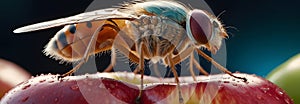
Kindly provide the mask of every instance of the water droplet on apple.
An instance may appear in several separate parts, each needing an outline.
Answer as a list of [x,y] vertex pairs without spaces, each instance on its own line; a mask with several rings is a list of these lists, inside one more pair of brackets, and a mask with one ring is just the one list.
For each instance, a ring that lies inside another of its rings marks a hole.
[[224,89],[224,86],[220,85],[218,86],[219,90],[220,91]]
[[248,80],[247,82],[244,83],[249,84]]
[[286,98],[284,99],[286,103],[286,104],[290,104],[290,99],[288,97],[284,97]]
[[22,99],[22,102],[26,102],[29,98],[29,96],[25,97]]
[[55,81],[48,81],[49,83],[53,83]]
[[274,98],[279,101],[280,99],[277,97]]
[[271,93],[267,94],[271,97],[273,96]]
[[72,91],[73,90],[76,91],[80,88],[76,85],[75,85],[71,86]]
[[259,88],[265,93],[267,93],[268,90],[269,92],[270,88],[262,87],[263,88]]
[[263,100],[262,96],[261,95],[257,95],[257,97],[259,100]]
[[24,90],[30,87],[32,85],[30,84],[29,84],[25,86],[21,89]]
[[278,88],[277,87],[276,92],[279,96],[283,96],[283,92]]
[[47,81],[45,80],[40,80],[39,82],[41,83]]
[[55,98],[54,101],[55,102],[57,103],[59,100],[58,98]]

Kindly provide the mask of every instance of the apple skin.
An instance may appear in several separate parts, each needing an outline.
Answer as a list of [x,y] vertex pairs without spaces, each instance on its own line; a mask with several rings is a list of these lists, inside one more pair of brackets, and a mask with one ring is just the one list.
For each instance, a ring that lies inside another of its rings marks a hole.
[[[97,75],[75,76],[69,76],[62,79],[58,79],[58,75],[42,75],[37,77],[36,77],[25,82],[16,87],[12,90],[1,100],[1,104],[35,104],[33,103],[40,104],[95,104],[96,102],[104,104],[108,104],[113,103],[120,104],[133,103],[138,95],[138,86],[129,85],[116,80],[110,78],[98,77]],[[93,76],[95,78],[89,78]],[[117,100],[121,98],[123,100]],[[101,76],[104,74],[100,74]]]
[[[136,75],[132,73],[115,72],[113,73],[104,73],[90,74],[79,76],[69,76],[58,80],[58,75],[42,75],[31,79],[21,84],[13,89],[1,100],[1,104],[29,104],[36,103],[75,104],[99,103],[104,104],[131,104],[135,103],[139,92],[139,87],[140,75]],[[234,75],[247,78],[248,82],[243,82],[242,80],[234,78],[226,74],[213,75],[207,76],[198,76],[196,82],[194,82],[192,77],[180,77],[182,95],[184,99],[184,103],[191,104],[197,103],[228,104],[264,104],[293,104],[293,102],[284,91],[272,83],[260,77],[254,75],[242,74],[238,73]],[[174,104],[178,103],[178,94],[174,78],[167,78],[163,79],[145,76],[144,78],[145,86],[140,101],[143,104],[163,103],[164,104]],[[203,95],[203,99],[201,99]]]
[[286,91],[289,96],[293,99],[296,104],[299,104],[300,102],[300,89],[299,91],[300,85],[299,81],[300,77],[300,54],[297,55],[291,58],[287,61],[282,64],[276,68],[270,73],[268,75],[266,78],[267,79],[279,86]]
[[6,60],[2,59],[0,59],[0,100],[4,95],[4,94],[14,87],[15,86],[20,83],[27,80],[32,76],[22,68],[15,64]]
[[[247,78],[247,82],[243,82],[241,79],[237,79],[225,74],[207,76],[203,76],[197,77],[198,83],[192,83],[192,78],[186,77],[181,78],[181,83],[189,83],[187,84],[182,84],[181,87],[183,95],[184,100],[186,104],[246,104],[293,104],[293,102],[290,98],[282,89],[278,87],[274,84],[260,77],[253,75],[243,74],[237,73],[236,76],[243,77]],[[159,84],[154,87],[150,86],[149,90],[146,86],[144,93],[142,97],[143,104],[151,104],[155,103],[168,104],[178,104],[179,102],[178,100],[174,100],[174,98],[178,98],[178,93],[170,93],[176,89],[176,84]],[[172,82],[173,79],[168,79],[163,82]]]

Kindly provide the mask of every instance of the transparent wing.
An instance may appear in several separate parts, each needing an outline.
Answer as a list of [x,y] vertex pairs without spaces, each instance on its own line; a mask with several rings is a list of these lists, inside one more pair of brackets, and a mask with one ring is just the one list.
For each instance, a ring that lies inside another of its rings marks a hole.
[[80,23],[90,21],[102,20],[107,19],[132,19],[136,18],[134,15],[130,14],[123,13],[117,10],[119,9],[116,8],[110,8],[106,9],[103,9],[90,12],[83,13],[73,16],[50,21],[43,22],[27,26],[19,28],[13,31],[15,33],[19,33],[28,32],[45,29],[55,27],[69,24]]

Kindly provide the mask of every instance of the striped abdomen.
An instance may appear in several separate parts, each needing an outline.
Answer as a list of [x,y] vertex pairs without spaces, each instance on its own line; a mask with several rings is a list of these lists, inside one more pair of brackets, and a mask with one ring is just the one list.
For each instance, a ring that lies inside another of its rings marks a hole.
[[[46,46],[44,51],[46,55],[50,55],[50,57],[64,61],[71,62],[80,60],[83,56],[86,50],[88,45],[91,41],[96,43],[93,44],[89,52],[89,55],[94,54],[105,51],[110,50],[114,39],[118,32],[116,24],[111,21],[104,20],[102,21],[98,21],[88,22],[76,24],[68,25],[66,26],[58,32],[56,34],[50,41]],[[121,25],[124,21],[116,21]],[[96,34],[95,39],[91,39],[94,34]],[[101,32],[96,32],[99,31]]]

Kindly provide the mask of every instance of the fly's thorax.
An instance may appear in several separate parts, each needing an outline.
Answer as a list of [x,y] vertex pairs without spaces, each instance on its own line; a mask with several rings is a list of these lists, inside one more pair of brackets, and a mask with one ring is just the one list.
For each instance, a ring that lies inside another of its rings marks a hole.
[[146,45],[146,49],[144,49],[145,57],[147,59],[151,59],[158,56],[163,58],[164,57],[169,54],[179,54],[177,53],[183,49],[175,48],[178,46],[183,42],[186,37],[186,33],[184,28],[176,22],[165,17],[153,16],[149,16],[143,15],[138,19],[133,21],[129,21],[127,22],[129,29],[131,29],[133,36],[135,43],[136,48],[137,48],[141,47],[139,46],[142,42]]
[[[136,4],[132,7],[135,8],[137,9],[135,10],[145,11],[148,13],[155,14],[157,16],[166,17],[172,20],[177,22],[178,23],[183,23],[185,21],[187,12],[189,11],[189,8],[185,5],[177,1],[173,0],[162,0],[158,1],[154,0],[149,0],[149,1],[141,3]],[[144,13],[146,12],[141,12]]]

